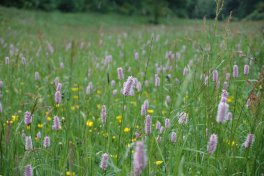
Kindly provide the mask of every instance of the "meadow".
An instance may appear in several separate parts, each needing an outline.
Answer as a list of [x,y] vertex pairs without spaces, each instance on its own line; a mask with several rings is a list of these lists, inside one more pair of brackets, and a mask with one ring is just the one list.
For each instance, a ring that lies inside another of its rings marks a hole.
[[264,25],[263,21],[256,22],[248,21],[233,22],[230,18],[221,22],[212,20],[186,20],[174,18],[163,19],[161,25],[150,25],[146,17],[129,17],[112,14],[104,15],[90,13],[86,14],[64,14],[56,12],[49,13],[12,9],[0,7],[0,160],[0,175],[6,176],[13,175],[73,175],[120,175],[143,175],[147,176],[162,175],[264,175]]

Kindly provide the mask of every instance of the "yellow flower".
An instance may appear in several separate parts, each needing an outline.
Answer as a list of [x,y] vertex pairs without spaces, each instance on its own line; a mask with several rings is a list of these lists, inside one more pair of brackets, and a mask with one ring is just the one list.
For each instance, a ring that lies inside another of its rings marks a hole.
[[110,155],[112,159],[113,158],[117,158],[117,155]]
[[66,174],[66,176],[75,176],[75,172],[67,171]]
[[56,108],[59,108],[60,106],[60,104],[56,104]]
[[51,121],[52,119],[49,115],[47,118],[48,121]]
[[229,103],[233,102],[234,97],[233,96],[229,96],[227,100],[228,104]]
[[227,142],[226,140],[227,144],[232,146],[237,145],[233,139],[233,141],[227,140]]
[[75,95],[74,94],[73,99],[79,99],[79,96]]
[[106,132],[104,133],[103,134],[104,137],[108,137],[108,133]]
[[14,121],[18,120],[18,116],[16,115],[12,115],[12,121]]
[[132,142],[136,142],[136,138],[132,138]]
[[12,120],[7,120],[6,123],[10,125],[14,123],[13,122]]
[[100,109],[101,109],[101,105],[99,104],[97,104],[97,108]]
[[74,87],[70,89],[74,92],[76,92],[80,89],[78,87]]
[[164,114],[168,113],[164,110],[162,110],[162,115],[166,115]]
[[155,162],[156,165],[160,165],[164,162],[163,161],[159,160]]
[[88,127],[92,127],[94,123],[93,121],[89,120],[87,120],[86,124]]
[[101,94],[101,90],[97,90],[96,92],[99,96]]
[[38,126],[38,128],[42,128],[43,126],[44,125],[40,123],[36,126]]
[[153,109],[149,109],[146,111],[150,114],[151,114],[155,111]]
[[28,130],[30,130],[30,125],[27,125],[26,128]]
[[126,133],[130,132],[130,128],[126,127],[125,129],[124,127],[124,132]]
[[116,138],[116,136],[112,136],[112,139],[115,140]]
[[122,116],[120,115],[116,117],[116,119],[118,122],[119,123],[123,122],[122,121]]

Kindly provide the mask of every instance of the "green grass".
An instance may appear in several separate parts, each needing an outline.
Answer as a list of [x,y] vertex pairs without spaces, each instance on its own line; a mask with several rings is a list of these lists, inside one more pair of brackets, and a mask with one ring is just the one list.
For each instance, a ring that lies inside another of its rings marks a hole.
[[[3,109],[0,115],[0,175],[23,175],[25,166],[31,164],[35,175],[65,175],[69,172],[79,175],[130,175],[133,171],[133,160],[135,141],[143,141],[148,161],[142,175],[261,175],[264,171],[264,100],[263,96],[264,74],[263,23],[247,21],[241,22],[219,22],[215,32],[213,29],[214,21],[186,20],[174,18],[162,20],[162,25],[151,25],[146,23],[149,19],[145,17],[129,17],[112,14],[101,15],[92,13],[82,14],[73,14],[49,13],[11,9],[0,7],[0,78],[3,82],[0,99]],[[229,110],[233,115],[233,119],[222,124],[216,122],[217,107],[221,99],[221,94],[226,72],[231,74],[231,78],[228,82]],[[120,92],[128,76],[134,76],[142,85],[142,91],[135,90],[135,96],[123,96]],[[152,118],[152,131],[150,135],[145,134],[145,117],[140,116],[141,106],[147,98],[150,104],[149,113]],[[59,106],[55,104],[54,97],[56,90],[54,83],[56,76],[62,84],[63,99]],[[218,135],[217,151],[210,155],[207,150],[208,139],[213,132]],[[163,127],[165,118],[170,118],[171,126],[161,134],[155,128],[156,121],[160,121]],[[253,133],[255,137],[253,145],[247,149],[242,146],[248,133]],[[100,167],[102,153],[108,153],[110,157],[105,173]],[[31,136],[33,141],[33,151],[25,151],[25,143],[23,135]],[[56,114],[61,119],[61,130],[56,131],[52,130],[53,118]],[[33,112],[33,120],[30,126],[26,126],[24,122],[25,111]],[[178,114],[185,111],[188,115],[188,122],[184,125],[178,123]],[[103,125],[100,117],[102,104],[107,106],[107,122]],[[218,69],[220,84],[218,89],[212,79],[213,69]],[[165,54],[169,51],[180,53],[180,59],[168,59]],[[117,67],[123,67],[125,80],[117,80]],[[165,70],[159,72],[160,86],[155,88],[155,76],[158,67]],[[233,78],[231,72],[235,63],[239,68],[239,78]],[[50,148],[43,148],[43,138],[49,135],[51,142]],[[177,132],[177,143],[170,142],[170,132]],[[90,95],[86,95],[85,90],[90,81],[94,84]],[[244,64],[250,64],[249,76],[244,76],[243,71]],[[104,65],[105,55],[112,55],[113,60],[108,64]],[[245,107],[249,96],[253,102],[252,106]],[[183,70],[186,66],[189,70],[188,75],[183,77]],[[35,71],[40,73],[40,80],[34,80]],[[134,52],[139,52],[139,61],[134,60]],[[171,97],[171,103],[165,103],[166,95]],[[209,77],[208,85],[204,84],[205,75]],[[35,138],[38,131],[42,133],[41,139]],[[5,64],[5,59],[8,55],[11,64]],[[26,64],[22,63],[22,57],[26,57]],[[111,80],[116,82],[115,87],[110,84]],[[135,132],[141,134],[136,140]],[[122,116],[122,120],[119,124],[118,116]],[[64,68],[60,68],[60,63],[64,63]],[[162,137],[160,141],[156,140],[158,136]],[[49,49],[49,45],[53,48],[53,52]],[[89,127],[86,122],[92,122]],[[241,48],[242,54],[238,54]],[[117,94],[113,95],[115,89]]]

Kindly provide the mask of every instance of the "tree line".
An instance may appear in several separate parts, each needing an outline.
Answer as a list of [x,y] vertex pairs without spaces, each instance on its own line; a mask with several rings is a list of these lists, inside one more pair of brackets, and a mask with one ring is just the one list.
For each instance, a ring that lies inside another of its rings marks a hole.
[[[208,18],[215,18],[215,0],[1,0],[0,5],[28,9],[37,9],[47,11],[56,11],[56,10],[64,12],[81,12],[92,11],[102,13],[117,13],[125,15],[136,15],[153,16],[155,20],[161,17],[165,17],[176,16],[182,18],[202,18],[205,16]],[[263,0],[225,0],[221,11],[220,20],[225,18],[230,15],[231,10],[233,15],[236,19],[241,19],[246,18],[256,20],[264,18],[264,4]]]

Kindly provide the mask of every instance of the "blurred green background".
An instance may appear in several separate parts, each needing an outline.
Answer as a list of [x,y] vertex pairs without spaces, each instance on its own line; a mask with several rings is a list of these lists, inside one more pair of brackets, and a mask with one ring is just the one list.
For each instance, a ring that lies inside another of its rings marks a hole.
[[[110,13],[115,13],[130,16],[148,16],[153,18],[149,22],[159,23],[159,19],[162,18],[178,17],[181,18],[189,18],[193,19],[206,17],[207,18],[214,18],[216,5],[215,0],[1,0],[0,5],[10,7],[14,7],[26,9],[30,9],[48,11],[75,12],[87,12]],[[238,20],[242,19],[255,20],[259,20],[264,19],[264,0],[222,0],[223,4],[221,13],[219,17],[220,20],[228,17],[232,10],[233,19]]]

